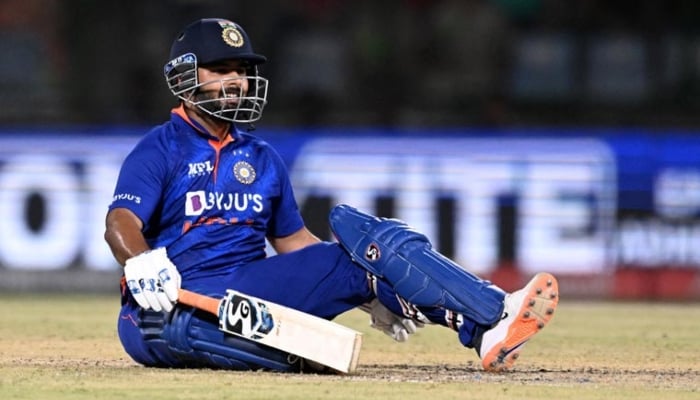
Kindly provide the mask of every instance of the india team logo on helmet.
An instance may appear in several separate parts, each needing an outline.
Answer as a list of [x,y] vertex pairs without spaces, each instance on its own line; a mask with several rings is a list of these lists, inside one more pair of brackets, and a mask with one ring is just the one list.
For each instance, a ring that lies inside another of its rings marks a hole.
[[241,33],[233,23],[229,25],[222,25],[223,28],[222,35],[224,42],[233,47],[240,48],[244,43],[244,39]]
[[252,165],[245,161],[238,161],[233,168],[234,175],[239,182],[245,184],[249,184],[253,183],[256,177],[256,172]]

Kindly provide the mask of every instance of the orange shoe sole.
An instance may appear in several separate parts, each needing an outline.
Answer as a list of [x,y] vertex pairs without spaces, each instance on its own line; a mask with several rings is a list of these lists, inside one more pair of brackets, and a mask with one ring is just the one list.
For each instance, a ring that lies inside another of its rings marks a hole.
[[517,319],[509,326],[505,338],[482,358],[482,366],[486,371],[497,372],[509,369],[518,358],[523,345],[549,323],[557,307],[559,298],[558,285],[555,277],[548,273],[538,273],[523,290],[527,291],[518,313]]

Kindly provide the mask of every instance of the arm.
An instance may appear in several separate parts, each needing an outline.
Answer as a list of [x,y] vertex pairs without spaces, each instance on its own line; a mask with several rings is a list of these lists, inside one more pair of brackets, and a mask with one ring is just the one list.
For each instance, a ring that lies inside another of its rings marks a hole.
[[178,296],[178,290],[181,284],[181,279],[176,267],[168,257],[165,248],[151,250],[142,232],[143,223],[133,212],[125,208],[115,208],[109,212],[106,218],[106,230],[104,236],[115,258],[124,268],[124,274],[128,288],[134,299],[142,308],[149,309],[171,311]]
[[282,254],[292,252],[314,244],[321,243],[320,239],[314,235],[304,226],[296,232],[288,236],[275,238],[270,236],[268,240],[278,254]]
[[110,248],[115,258],[120,265],[125,266],[126,260],[150,249],[142,232],[143,224],[141,220],[131,211],[125,208],[115,208],[108,213],[106,219],[106,229],[104,237]]

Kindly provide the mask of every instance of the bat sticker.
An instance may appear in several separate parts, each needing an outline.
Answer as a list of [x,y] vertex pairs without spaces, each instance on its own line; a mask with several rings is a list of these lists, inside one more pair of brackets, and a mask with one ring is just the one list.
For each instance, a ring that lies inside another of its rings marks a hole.
[[219,311],[220,329],[233,334],[255,340],[263,337],[269,333],[274,327],[274,320],[264,302],[254,301],[233,291],[228,291],[226,296],[221,303]]

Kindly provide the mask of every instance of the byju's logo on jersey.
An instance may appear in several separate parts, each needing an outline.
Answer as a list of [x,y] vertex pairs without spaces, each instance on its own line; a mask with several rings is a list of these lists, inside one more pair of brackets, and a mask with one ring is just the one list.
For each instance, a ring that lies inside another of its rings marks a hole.
[[256,213],[262,212],[264,208],[263,195],[255,193],[227,193],[215,192],[195,191],[186,193],[185,215],[190,216],[198,216],[203,214],[205,210],[232,211],[242,212],[250,210]]
[[206,202],[206,196],[204,191],[198,191],[194,192],[190,192],[186,193],[186,201],[185,208],[186,206],[185,214],[188,216],[194,216],[201,215],[205,208]]
[[208,161],[202,162],[189,163],[188,168],[188,177],[192,177],[206,175],[210,174],[214,169],[213,164],[212,166],[211,161],[207,160]]
[[137,204],[141,204],[141,197],[133,194],[125,193],[118,193],[113,196],[113,202],[115,202],[121,200],[125,200],[133,202]]

